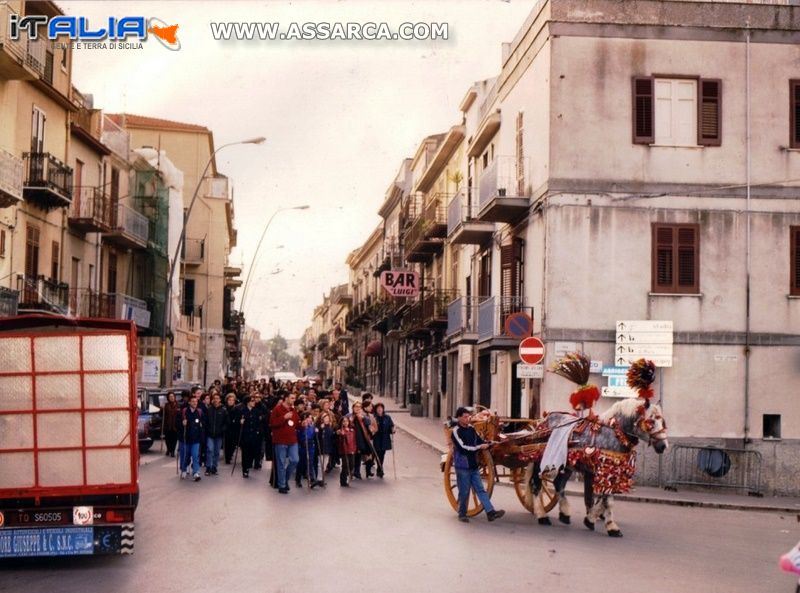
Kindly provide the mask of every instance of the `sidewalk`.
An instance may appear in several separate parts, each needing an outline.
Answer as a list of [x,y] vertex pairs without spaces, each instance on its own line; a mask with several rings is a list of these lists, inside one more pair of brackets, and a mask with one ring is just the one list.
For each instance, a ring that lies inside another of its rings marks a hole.
[[[631,493],[615,495],[616,500],[686,506],[736,510],[790,513],[800,513],[800,497],[776,497],[766,496],[761,498],[722,492],[680,490],[674,493],[657,487],[637,486]],[[437,452],[443,454],[447,453],[443,421],[435,418],[411,417],[408,409],[401,408],[393,399],[376,397],[372,401],[384,403],[387,413],[391,415],[397,428]],[[582,485],[572,480],[567,487],[567,494],[582,496]]]

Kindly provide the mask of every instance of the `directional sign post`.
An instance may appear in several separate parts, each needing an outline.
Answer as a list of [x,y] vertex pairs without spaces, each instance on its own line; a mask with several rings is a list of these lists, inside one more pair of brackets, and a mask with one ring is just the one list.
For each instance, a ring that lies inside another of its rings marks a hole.
[[519,348],[519,352],[522,362],[532,365],[537,365],[543,360],[545,350],[544,343],[539,338],[533,337],[528,337],[521,341]]
[[614,355],[614,364],[622,367],[627,366],[641,358],[652,360],[657,367],[671,367],[673,351],[673,321],[630,320],[625,321],[618,321],[616,325],[616,339]]

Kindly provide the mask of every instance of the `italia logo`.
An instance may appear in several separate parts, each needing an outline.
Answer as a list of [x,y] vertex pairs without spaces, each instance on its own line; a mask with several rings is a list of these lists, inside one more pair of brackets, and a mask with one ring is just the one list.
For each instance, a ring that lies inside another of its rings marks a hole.
[[182,48],[177,36],[178,24],[170,25],[156,17],[147,18],[142,16],[109,17],[102,25],[93,29],[86,17],[62,15],[50,18],[43,15],[20,16],[12,13],[9,22],[10,39],[21,40],[21,32],[26,30],[28,38],[37,40],[41,31],[47,39],[54,41],[63,36],[77,42],[122,41],[146,41],[150,32],[165,48],[174,52]]

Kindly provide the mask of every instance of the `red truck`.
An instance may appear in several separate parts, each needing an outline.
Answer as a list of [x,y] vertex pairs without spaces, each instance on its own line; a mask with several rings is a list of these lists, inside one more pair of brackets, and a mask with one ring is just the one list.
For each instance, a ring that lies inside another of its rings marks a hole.
[[136,331],[133,323],[125,321],[74,319],[43,315],[0,318],[0,558],[112,554],[129,554],[133,552],[135,510],[138,502],[138,461],[136,379]]

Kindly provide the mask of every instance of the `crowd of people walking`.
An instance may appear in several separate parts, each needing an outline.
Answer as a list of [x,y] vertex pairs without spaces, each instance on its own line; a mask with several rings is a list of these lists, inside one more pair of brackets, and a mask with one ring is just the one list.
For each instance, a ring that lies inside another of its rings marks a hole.
[[221,456],[226,465],[241,463],[242,478],[249,479],[253,470],[261,470],[264,460],[271,462],[270,485],[283,494],[289,493],[292,478],[296,487],[318,488],[326,486],[326,476],[339,468],[339,486],[349,487],[352,481],[373,478],[382,479],[385,475],[386,452],[392,450],[395,425],[381,403],[373,404],[371,393],[365,393],[351,407],[347,391],[338,383],[328,392],[306,381],[280,383],[272,379],[248,382],[231,380],[224,383],[217,381],[207,391],[197,386],[179,402],[174,392],[169,392],[162,408],[162,430],[167,456],[175,456],[181,479],[201,480],[201,465],[207,476],[218,476]]

